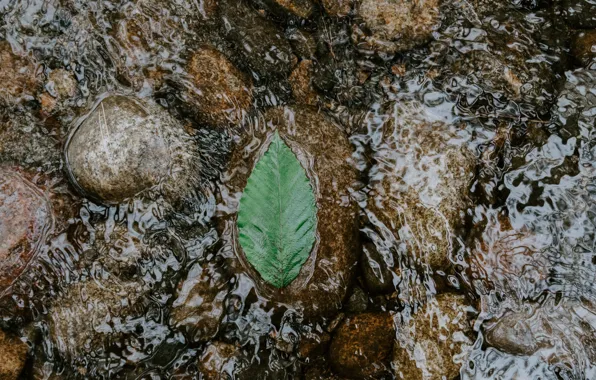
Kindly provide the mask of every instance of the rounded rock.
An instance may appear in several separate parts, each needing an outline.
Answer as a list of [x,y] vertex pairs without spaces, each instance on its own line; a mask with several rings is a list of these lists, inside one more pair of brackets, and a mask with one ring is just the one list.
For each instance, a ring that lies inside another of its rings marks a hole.
[[214,48],[205,46],[199,49],[192,54],[188,64],[188,72],[191,77],[194,87],[188,90],[189,96],[198,107],[198,120],[203,123],[216,126],[233,125],[239,123],[250,106],[252,101],[252,86],[245,76],[221,53]]
[[[263,127],[255,126],[254,135],[240,143],[233,152],[222,190],[224,203],[220,208],[229,212],[220,219],[226,245],[235,255],[230,264],[236,266],[235,270],[249,275],[253,279],[260,294],[269,299],[303,311],[306,318],[332,315],[340,309],[353,278],[359,250],[357,205],[350,200],[350,189],[357,181],[356,170],[347,162],[353,153],[349,141],[337,125],[314,108],[306,107],[272,109],[263,115]],[[289,145],[306,171],[312,183],[316,183],[315,197],[317,204],[317,243],[295,279],[286,287],[279,289],[264,282],[258,273],[247,261],[238,241],[236,214],[239,198],[243,192],[260,152],[276,131]]]
[[408,50],[425,43],[431,39],[433,31],[437,28],[440,22],[440,14],[439,10],[440,0],[362,0],[357,9],[359,23],[354,24],[352,39],[362,50],[370,50],[392,54]]
[[194,147],[191,137],[179,123],[158,106],[135,98],[115,95],[107,97],[100,101],[86,118],[75,127],[66,146],[66,160],[72,182],[87,196],[105,203],[119,203],[146,191],[160,187],[165,196],[172,196],[179,192],[183,192],[193,176],[198,174],[198,170],[195,166],[198,160],[192,154]]
[[16,171],[6,168],[0,168],[0,293],[7,289],[24,270],[53,226],[53,217],[50,203],[41,190],[24,178]]
[[365,313],[346,318],[338,328],[332,339],[330,349],[330,361],[334,372],[349,378],[373,378],[382,374],[388,372],[391,355],[395,339],[395,334],[393,317],[388,313]]

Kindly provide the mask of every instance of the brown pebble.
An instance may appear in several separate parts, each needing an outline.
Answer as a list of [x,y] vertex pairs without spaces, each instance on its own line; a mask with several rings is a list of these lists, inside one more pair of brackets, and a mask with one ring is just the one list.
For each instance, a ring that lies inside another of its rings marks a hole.
[[25,343],[15,338],[7,336],[4,332],[0,330],[0,379],[5,380],[17,380],[26,362],[28,347]]

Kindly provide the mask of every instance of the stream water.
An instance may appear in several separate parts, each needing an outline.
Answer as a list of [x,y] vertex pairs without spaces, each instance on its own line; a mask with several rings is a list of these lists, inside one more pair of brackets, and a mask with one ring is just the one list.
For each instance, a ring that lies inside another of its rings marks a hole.
[[[596,0],[0,0],[0,379],[50,379],[596,379]],[[246,258],[238,241],[237,212],[247,179],[278,129],[310,181],[317,207],[316,239],[295,281],[281,290],[269,285]]]

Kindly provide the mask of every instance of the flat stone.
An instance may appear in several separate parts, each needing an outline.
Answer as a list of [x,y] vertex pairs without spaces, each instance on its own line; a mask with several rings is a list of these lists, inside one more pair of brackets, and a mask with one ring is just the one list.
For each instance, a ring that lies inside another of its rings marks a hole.
[[27,57],[21,56],[14,53],[9,43],[5,41],[0,41],[0,66],[2,69],[0,72],[0,82],[2,85],[0,88],[0,101],[6,105],[13,105],[22,100],[33,100],[36,96],[40,88],[40,82],[36,75],[36,67]]
[[[227,179],[222,187],[223,199],[222,210],[230,210],[220,220],[227,246],[236,256],[230,263],[236,271],[248,274],[255,283],[261,295],[271,300],[303,311],[306,317],[325,316],[333,315],[340,309],[352,280],[359,251],[357,207],[350,199],[350,188],[356,183],[357,177],[354,169],[348,161],[352,153],[352,148],[347,138],[337,125],[314,108],[307,107],[274,108],[263,115],[264,124],[252,132],[256,135],[241,141],[233,152],[227,174],[222,177]],[[236,228],[235,218],[238,202],[261,150],[276,130],[291,148],[307,172],[312,182],[316,184],[315,198],[318,206],[317,217],[317,228],[318,242],[295,280],[285,288],[278,289],[264,282],[256,271],[246,260],[238,242],[230,237],[238,235],[231,230]]]
[[405,243],[408,255],[417,262],[428,265],[435,270],[445,270],[450,264],[453,253],[453,239],[455,232],[463,223],[463,214],[470,203],[468,195],[471,182],[475,169],[475,156],[466,146],[465,137],[458,136],[459,128],[439,121],[431,121],[419,104],[399,104],[399,115],[383,111],[387,116],[380,127],[381,140],[375,148],[374,158],[377,164],[370,170],[370,189],[367,207],[378,220],[394,234],[395,239]]

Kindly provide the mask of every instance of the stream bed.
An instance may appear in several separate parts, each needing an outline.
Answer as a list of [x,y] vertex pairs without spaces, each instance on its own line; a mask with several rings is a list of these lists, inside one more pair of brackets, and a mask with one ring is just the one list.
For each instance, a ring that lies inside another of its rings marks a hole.
[[596,379],[596,0],[0,0],[0,379],[289,379],[322,380],[371,379],[445,380],[490,379]]

